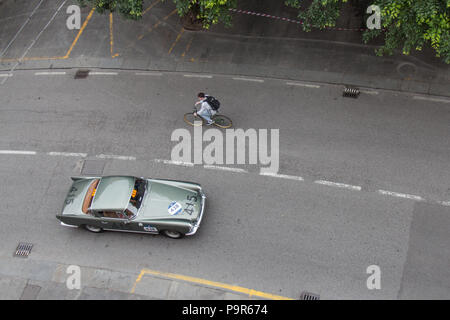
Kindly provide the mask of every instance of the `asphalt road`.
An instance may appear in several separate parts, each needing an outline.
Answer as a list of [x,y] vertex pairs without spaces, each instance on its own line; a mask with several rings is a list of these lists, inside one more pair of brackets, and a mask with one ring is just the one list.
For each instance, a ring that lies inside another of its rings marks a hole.
[[[383,91],[364,93],[357,99],[342,98],[340,87],[329,85],[303,86],[289,85],[283,80],[244,81],[218,75],[211,78],[191,78],[182,73],[139,75],[132,71],[106,75],[92,75],[83,80],[73,79],[74,69],[62,74],[34,74],[38,71],[17,71],[0,89],[0,150],[36,151],[28,155],[0,154],[2,213],[4,221],[0,226],[0,256],[10,256],[20,240],[35,243],[31,258],[139,273],[144,268],[187,275],[241,286],[295,298],[304,290],[320,293],[321,298],[344,299],[449,298],[450,235],[448,227],[450,214],[450,105],[444,102],[416,100],[412,95]],[[71,182],[70,175],[79,175],[85,159],[104,165],[103,174],[128,174],[196,181],[203,185],[208,196],[206,216],[197,235],[177,241],[158,236],[112,233],[92,234],[84,230],[62,228],[55,218]],[[172,147],[171,134],[177,128],[191,129],[183,122],[182,115],[190,110],[198,90],[218,96],[222,103],[222,112],[233,119],[235,128],[280,129],[280,174],[301,177],[303,181],[259,175],[260,165],[234,166],[248,171],[234,172],[206,168],[200,165],[188,167],[162,163],[155,159],[169,160]],[[367,290],[368,265],[378,265],[382,271],[381,290]],[[103,159],[99,155],[127,156],[127,161],[117,158]],[[70,156],[62,152],[87,154]],[[319,181],[328,181],[333,185],[323,185]]]

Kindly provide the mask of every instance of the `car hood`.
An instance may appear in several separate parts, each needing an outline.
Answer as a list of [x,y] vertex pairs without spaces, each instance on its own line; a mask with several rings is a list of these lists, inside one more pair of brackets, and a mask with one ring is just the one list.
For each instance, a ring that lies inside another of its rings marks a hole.
[[202,198],[200,193],[189,189],[159,182],[152,181],[150,184],[150,189],[145,198],[144,205],[139,213],[140,219],[153,219],[157,218],[172,219],[182,219],[195,220],[197,219],[201,209]]

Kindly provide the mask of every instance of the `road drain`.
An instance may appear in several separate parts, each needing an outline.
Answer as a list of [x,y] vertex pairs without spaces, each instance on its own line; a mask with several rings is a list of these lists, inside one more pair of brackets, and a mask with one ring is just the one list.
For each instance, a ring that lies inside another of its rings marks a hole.
[[360,90],[358,88],[354,87],[346,86],[343,92],[343,97],[347,97],[356,98],[359,96],[360,92]]
[[16,249],[14,256],[27,258],[29,254],[30,254],[33,247],[33,244],[29,243],[19,243],[19,244]]
[[300,296],[300,300],[320,300],[320,295],[308,292],[302,292]]
[[90,70],[87,70],[79,69],[76,73],[74,78],[77,79],[83,79],[87,78],[87,77],[89,74]]

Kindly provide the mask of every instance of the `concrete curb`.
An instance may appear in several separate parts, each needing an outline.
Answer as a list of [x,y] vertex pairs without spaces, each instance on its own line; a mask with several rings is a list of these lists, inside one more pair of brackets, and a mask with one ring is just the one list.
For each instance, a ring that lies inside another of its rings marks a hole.
[[[82,57],[63,60],[33,61],[22,62],[14,71],[37,70],[68,69],[75,69],[79,68],[90,69],[108,69],[112,70],[160,72],[184,72],[240,76],[247,77],[275,78],[287,81],[301,81],[313,83],[337,85],[348,85],[363,88],[385,90],[407,93],[446,97],[450,97],[450,93],[446,82],[434,83],[430,83],[412,80],[390,79],[379,76],[362,76],[354,74],[350,74],[330,72],[300,70],[294,75],[291,69],[264,67],[256,68],[250,65],[235,64],[203,63],[179,62],[175,63],[166,59],[148,61],[127,59],[90,58]],[[4,68],[0,63],[0,72],[9,72],[8,68]]]

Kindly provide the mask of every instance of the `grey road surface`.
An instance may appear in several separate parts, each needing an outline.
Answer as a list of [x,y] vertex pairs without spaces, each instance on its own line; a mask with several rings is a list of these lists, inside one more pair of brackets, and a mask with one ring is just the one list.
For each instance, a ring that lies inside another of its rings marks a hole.
[[[19,71],[1,87],[0,104],[1,124],[0,128],[2,216],[6,218],[0,227],[0,256],[11,256],[18,242],[27,241],[36,244],[29,258],[139,273],[142,267],[232,284],[294,298],[303,290],[319,293],[321,298],[348,299],[448,298],[450,294],[449,272],[450,258],[449,218],[450,214],[450,103],[419,100],[412,95],[381,91],[363,94],[357,99],[342,98],[340,87],[330,85],[300,86],[268,78],[245,81],[217,75],[210,78],[192,78],[183,73],[139,75],[132,71],[90,76],[85,80],[73,79],[75,69],[67,69],[64,74],[38,74],[34,71]],[[94,163],[103,168],[102,174],[128,174],[196,181],[204,186],[208,199],[205,219],[197,235],[177,242],[163,237],[115,233],[91,234],[84,230],[62,228],[54,217],[60,209],[70,183],[70,176],[79,174],[86,163]],[[169,160],[172,147],[171,134],[177,127],[192,130],[183,122],[182,115],[190,110],[198,90],[218,96],[222,103],[222,112],[233,119],[235,128],[280,129],[280,177],[260,176],[260,165],[231,166],[247,171],[225,171],[201,166],[187,167],[168,164],[157,160]],[[368,290],[366,268],[375,264],[381,268],[381,290]],[[33,151],[32,154],[9,154],[11,150]],[[286,176],[302,177],[303,181],[286,179]],[[69,156],[62,153],[84,153]]]

